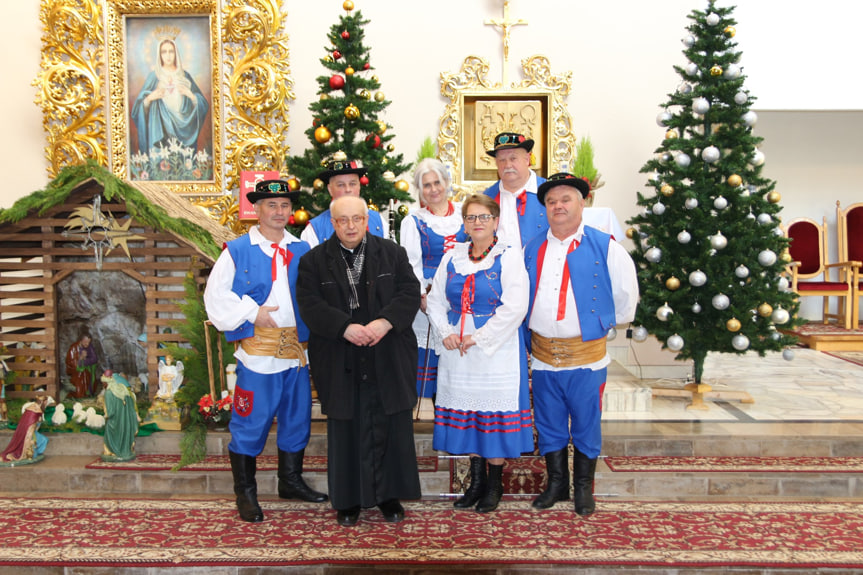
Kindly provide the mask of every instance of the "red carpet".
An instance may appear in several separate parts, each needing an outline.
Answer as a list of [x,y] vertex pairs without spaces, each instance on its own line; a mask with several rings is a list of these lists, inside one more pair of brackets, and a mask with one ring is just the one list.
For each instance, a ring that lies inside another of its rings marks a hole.
[[[170,470],[179,462],[180,456],[173,454],[139,454],[134,461],[120,462],[105,462],[99,458],[84,467],[88,469],[134,470],[150,470],[155,471]],[[231,471],[228,455],[207,456],[203,461],[183,467],[179,471]],[[327,458],[323,456],[304,456],[304,472],[325,472],[327,468]],[[262,455],[257,458],[257,470],[262,471],[277,470],[277,455]],[[437,472],[438,458],[434,456],[417,457],[419,472]]]
[[497,512],[486,514],[454,510],[449,502],[407,502],[407,520],[397,525],[386,523],[377,510],[364,510],[356,528],[342,528],[335,522],[335,511],[325,506],[281,501],[262,500],[266,521],[255,525],[240,521],[231,500],[135,500],[127,499],[1,498],[0,507],[0,565],[143,567],[190,566],[280,566],[314,564],[545,564],[697,566],[709,567],[754,566],[810,568],[829,567],[863,568],[863,505],[856,503],[696,503],[599,501],[597,513],[584,520],[563,503],[548,511],[533,511],[525,501],[503,503]]
[[609,468],[616,472],[782,472],[847,473],[863,473],[863,457],[703,457],[681,456],[612,456],[604,459]]
[[[507,459],[505,463],[502,480],[505,495],[537,495],[545,489],[546,481],[546,471],[544,458],[535,456],[524,456],[518,459]],[[470,467],[469,458],[465,457],[450,458],[450,475],[451,493],[463,493],[467,488],[470,482]]]

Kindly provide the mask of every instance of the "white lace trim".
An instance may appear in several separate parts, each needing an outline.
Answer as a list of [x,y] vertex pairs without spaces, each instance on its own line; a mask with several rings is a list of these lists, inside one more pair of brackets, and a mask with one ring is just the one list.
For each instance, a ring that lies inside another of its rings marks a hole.
[[472,262],[469,257],[470,242],[460,243],[455,245],[452,251],[452,263],[456,273],[466,276],[491,268],[494,263],[495,258],[511,247],[510,246],[499,243],[494,246],[486,257],[479,262]]

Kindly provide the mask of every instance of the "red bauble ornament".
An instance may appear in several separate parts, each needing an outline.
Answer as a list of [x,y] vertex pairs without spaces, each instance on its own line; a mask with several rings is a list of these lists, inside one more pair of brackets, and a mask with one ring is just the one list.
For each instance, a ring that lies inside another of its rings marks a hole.
[[338,74],[334,74],[329,81],[330,88],[334,90],[339,90],[345,87],[345,78]]
[[368,185],[369,184],[369,180],[367,176],[364,175],[360,177],[360,184],[364,186]]
[[364,70],[368,70],[370,67],[370,63],[366,62],[365,64],[364,62],[363,68]]
[[365,142],[372,148],[378,148],[381,144],[381,137],[376,134],[370,134],[365,138]]
[[338,60],[342,55],[340,51],[339,50],[335,50],[332,52],[332,56],[334,60]]
[[290,215],[288,219],[288,224],[291,225],[295,225],[295,219],[293,215]]
[[349,40],[350,38],[350,33],[346,30],[345,30],[341,33],[341,37],[345,40]]

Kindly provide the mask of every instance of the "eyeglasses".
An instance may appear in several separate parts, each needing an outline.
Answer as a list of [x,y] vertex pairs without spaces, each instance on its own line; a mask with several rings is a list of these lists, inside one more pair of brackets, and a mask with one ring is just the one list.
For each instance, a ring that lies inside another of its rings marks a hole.
[[490,214],[480,214],[478,215],[468,215],[463,217],[464,221],[469,223],[473,223],[478,220],[482,223],[487,223],[495,217]]
[[359,215],[355,215],[351,217],[344,217],[334,218],[333,221],[340,226],[343,227],[347,226],[349,222],[353,223],[356,226],[361,226],[366,220],[367,216]]

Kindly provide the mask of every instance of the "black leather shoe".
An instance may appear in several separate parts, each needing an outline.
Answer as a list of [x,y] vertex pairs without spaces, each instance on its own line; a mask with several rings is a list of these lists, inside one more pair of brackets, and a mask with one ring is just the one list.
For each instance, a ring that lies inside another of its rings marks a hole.
[[398,499],[390,499],[379,504],[378,507],[382,513],[386,521],[392,523],[399,523],[404,519],[405,511]]
[[351,508],[337,510],[337,522],[343,526],[355,526],[358,522],[361,509],[359,505]]

